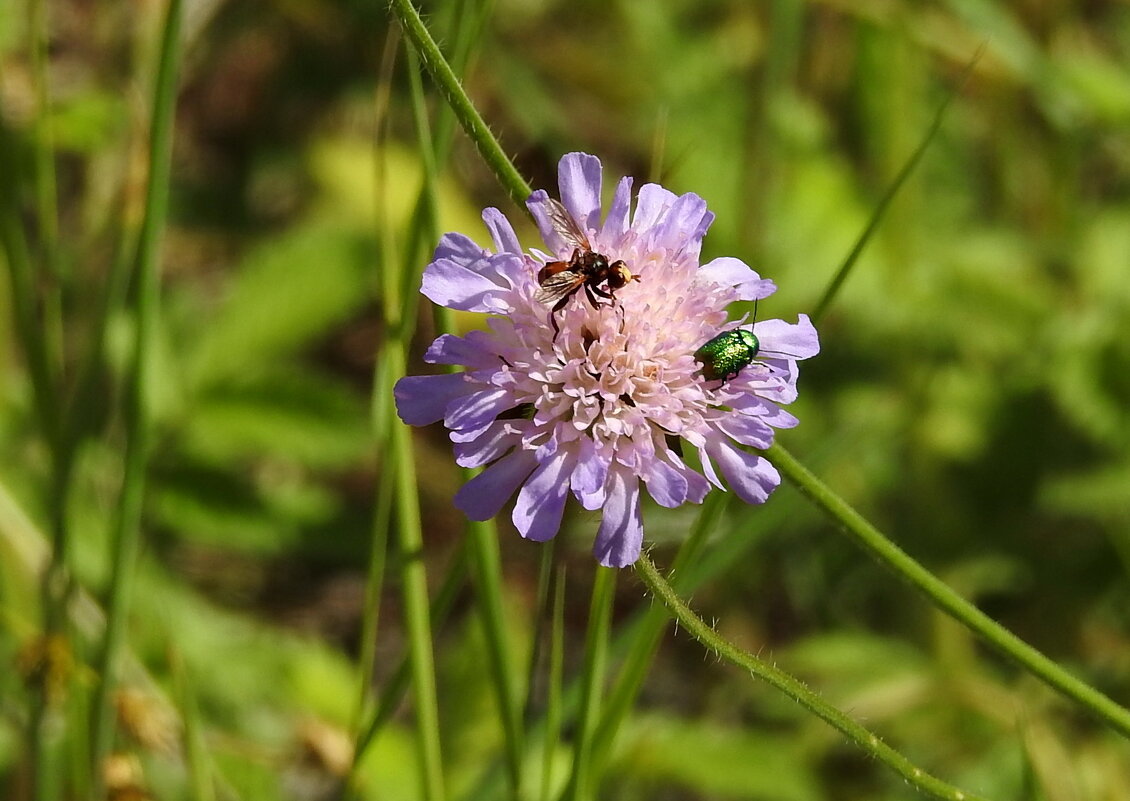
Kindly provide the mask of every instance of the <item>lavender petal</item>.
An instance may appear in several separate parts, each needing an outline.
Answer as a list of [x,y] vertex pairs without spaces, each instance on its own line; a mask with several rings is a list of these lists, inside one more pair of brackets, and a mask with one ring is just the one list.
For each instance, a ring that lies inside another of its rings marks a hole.
[[520,489],[512,515],[512,522],[523,537],[540,542],[550,540],[559,530],[568,489],[567,473],[571,467],[568,453],[561,449],[549,460],[538,467]]
[[819,351],[819,340],[818,335],[808,316],[800,313],[797,324],[790,324],[778,319],[766,320],[754,325],[753,330],[760,342],[761,352],[767,355],[776,355],[794,359],[805,359],[816,355]]
[[515,254],[520,256],[523,252],[516,234],[511,224],[506,216],[496,208],[488,207],[482,212],[482,218],[490,233],[497,252]]
[[770,279],[761,279],[759,275],[741,260],[730,257],[721,257],[699,267],[698,276],[721,286],[733,287],[738,290],[738,300],[759,300],[767,297],[776,291],[776,285]]
[[474,391],[476,385],[466,381],[464,374],[443,374],[439,375],[407,376],[398,380],[394,387],[394,397],[398,414],[405,423],[411,425],[427,425],[443,419],[448,405],[456,399]]
[[454,505],[466,514],[470,520],[484,521],[495,517],[507,501],[536,466],[536,461],[531,451],[518,450],[494,463],[463,485],[455,495]]
[[601,565],[608,567],[625,567],[632,564],[638,559],[642,545],[643,531],[640,510],[640,496],[637,476],[620,469],[611,471],[609,478],[609,485],[603,511],[602,521],[595,542],[593,552]]
[[484,258],[469,265],[462,264],[450,259],[441,259],[428,265],[423,274],[421,292],[436,304],[459,310],[486,313],[500,313],[510,310],[505,297],[511,290],[491,279],[490,275],[496,273],[496,269],[488,259]]
[[721,438],[708,444],[709,453],[718,463],[720,470],[735,493],[747,503],[756,504],[764,503],[770,494],[780,483],[780,476],[776,469],[763,457],[742,450]]
[[631,203],[631,190],[633,182],[631,177],[625,176],[619,181],[609,208],[602,232],[602,238],[607,240],[620,238],[628,229],[628,220]]
[[602,174],[601,161],[594,156],[585,153],[573,152],[564,155],[559,161],[558,176],[561,201],[585,234],[599,229],[600,223]]
[[649,472],[643,476],[645,481],[648,493],[659,505],[668,508],[675,508],[686,502],[689,488],[687,479],[679,470],[663,461],[657,460],[652,463]]

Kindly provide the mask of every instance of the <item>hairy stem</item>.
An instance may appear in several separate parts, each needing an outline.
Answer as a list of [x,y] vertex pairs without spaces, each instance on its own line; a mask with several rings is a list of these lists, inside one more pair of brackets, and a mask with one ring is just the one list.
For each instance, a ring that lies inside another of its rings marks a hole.
[[831,725],[873,757],[901,776],[919,791],[947,801],[980,801],[981,797],[961,791],[918,768],[900,753],[884,743],[873,733],[821,698],[799,680],[730,643],[702,620],[682,601],[646,555],[642,555],[635,565],[636,572],[654,596],[662,602],[682,627],[704,646],[729,662],[748,671],[755,677],[767,683]]

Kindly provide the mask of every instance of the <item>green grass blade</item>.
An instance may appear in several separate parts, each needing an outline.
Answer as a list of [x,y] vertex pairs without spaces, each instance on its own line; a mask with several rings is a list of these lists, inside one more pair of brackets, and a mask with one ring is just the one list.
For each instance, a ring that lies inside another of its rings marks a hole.
[[[646,613],[635,632],[600,720],[594,740],[595,759],[602,768],[612,748],[617,732],[633,707],[657,652],[663,635],[671,619],[661,607],[653,606]],[[680,591],[687,591],[691,582],[685,579],[694,578],[689,569],[695,562],[710,533],[714,530],[720,520],[730,496],[719,493],[710,493],[705,500],[699,515],[692,527],[690,536],[682,543],[673,562],[672,575],[677,577],[675,584]]]
[[553,586],[553,593],[549,658],[540,791],[540,801],[550,801],[551,784],[554,759],[560,739],[562,716],[562,692],[564,653],[564,623],[565,567],[558,568]]
[[479,612],[486,637],[489,670],[503,724],[507,768],[514,798],[522,798],[523,778],[522,766],[525,746],[521,713],[518,701],[519,693],[511,660],[512,650],[503,613],[502,581],[497,528],[492,521],[481,522],[470,521],[468,530]]
[[[416,724],[417,746],[420,760],[423,797],[426,801],[442,801],[445,797],[441,750],[432,631],[428,605],[427,580],[423,551],[423,535],[419,513],[419,499],[410,431],[405,423],[394,426],[392,436],[393,469],[396,473],[397,531],[399,535],[399,549],[402,559],[400,569],[406,633],[408,638]],[[403,370],[403,363],[397,366]]]
[[[469,521],[467,529],[479,611],[486,639],[489,671],[503,724],[506,764],[513,797],[521,797],[523,781],[522,760],[525,748],[520,709],[518,702],[519,693],[511,666],[512,651],[503,612],[502,581],[497,528],[493,522]],[[419,149],[424,166],[423,204],[419,207],[423,212],[421,229],[426,232],[428,241],[437,240],[438,211],[436,146],[427,116],[425,99],[416,54],[411,52],[409,75],[413,110],[420,142]],[[443,331],[456,332],[455,319],[451,309],[436,307],[435,311],[438,327]],[[414,281],[417,273],[407,267],[405,280]],[[463,471],[463,480],[468,480],[475,474],[471,471]]]
[[[392,718],[404,697],[409,685],[411,667],[409,657],[405,654],[387,682],[371,720],[358,738],[354,752],[353,765],[350,776],[354,776],[358,766],[375,739]],[[442,627],[452,611],[455,600],[465,588],[468,571],[467,549],[459,550],[456,558],[448,568],[446,576],[429,607],[430,616],[436,628]]]
[[948,92],[938,108],[930,125],[918,145],[901,168],[873,211],[869,221],[829,283],[811,315],[814,322],[822,318],[849,276],[863,251],[883,219],[887,209],[920,162],[940,129],[949,106],[965,85],[983,51],[983,45],[966,66],[961,77]]
[[[381,342],[375,357],[370,408],[378,473],[374,503],[361,625],[361,638],[359,647],[357,700],[353,715],[354,746],[357,751],[363,721],[371,699],[381,600],[384,584],[392,504],[392,481],[383,468],[394,413],[392,409],[392,386],[395,379],[389,367],[389,349],[396,343],[387,338]],[[395,66],[398,38],[392,30],[385,41],[374,106],[374,200],[379,259],[376,266],[383,298],[391,294],[390,304],[397,302],[398,285],[392,274],[395,261],[395,249],[385,201],[387,168],[381,147],[387,123],[393,71]]]
[[55,257],[58,240],[58,209],[53,138],[51,124],[50,91],[48,71],[48,26],[46,0],[29,0],[29,45],[36,109],[34,129],[35,152],[34,159],[36,204],[41,243],[45,252],[45,260],[52,269],[56,268]]
[[174,647],[170,653],[170,664],[173,677],[176,700],[184,726],[183,735],[191,801],[215,801],[215,794],[211,772],[203,735],[203,725],[190,678],[182,656]]
[[182,0],[170,0],[164,23],[157,70],[150,137],[149,179],[137,257],[136,288],[136,325],[133,357],[126,399],[126,449],[123,482],[114,530],[110,593],[97,690],[94,703],[91,737],[92,763],[96,777],[111,746],[113,721],[113,693],[125,640],[134,568],[140,537],[140,525],[150,424],[147,393],[159,304],[159,250],[166,217],[170,177],[173,124],[179,57]]
[[574,750],[574,757],[570,779],[563,797],[564,801],[587,801],[593,797],[595,775],[593,769],[593,746],[600,708],[607,661],[609,636],[617,570],[610,568],[597,568],[593,587],[585,646],[585,657],[581,677],[581,696]]
[[16,144],[7,123],[4,109],[0,105],[0,243],[3,247],[8,269],[12,309],[16,330],[28,367],[38,425],[52,452],[57,452],[60,430],[57,379],[44,338],[41,334],[42,322],[37,312],[36,273],[22,221],[18,193]]

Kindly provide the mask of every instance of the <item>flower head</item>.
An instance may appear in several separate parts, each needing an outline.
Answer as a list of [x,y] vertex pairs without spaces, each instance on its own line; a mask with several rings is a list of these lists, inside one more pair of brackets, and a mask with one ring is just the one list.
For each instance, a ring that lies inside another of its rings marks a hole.
[[[546,250],[523,251],[508,220],[495,208],[482,213],[493,240],[493,253],[458,233],[445,234],[424,274],[421,292],[434,302],[454,309],[490,314],[486,329],[436,338],[424,358],[431,363],[463,366],[462,373],[403,377],[394,389],[398,411],[404,422],[418,426],[444,420],[460,466],[486,468],[460,489],[454,503],[474,520],[491,519],[517,491],[512,520],[523,537],[545,542],[557,533],[570,492],[587,510],[603,510],[594,552],[602,565],[623,567],[637,560],[642,545],[641,488],[665,508],[701,502],[711,487],[730,488],[748,503],[763,503],[781,479],[769,461],[738,446],[768,447],[775,429],[795,426],[798,420],[780,407],[796,398],[797,361],[818,353],[817,332],[803,314],[796,325],[769,319],[745,326],[726,317],[730,302],[766,298],[776,287],[738,259],[725,257],[699,265],[700,244],[714,217],[701,197],[690,193],[678,196],[654,183],[641,187],[631,213],[632,179],[621,178],[604,220],[601,215],[601,164],[593,155],[570,153],[559,164],[560,206],[540,189],[526,202],[544,238]],[[588,288],[579,283],[558,311],[551,308],[538,277],[547,263],[573,261],[576,244],[559,221],[562,205],[590,247],[610,264],[621,259],[635,279],[620,286],[594,279]],[[694,356],[718,334],[740,328],[754,332],[758,347],[734,374],[714,378]],[[701,473],[683,460],[684,444],[696,452]]]

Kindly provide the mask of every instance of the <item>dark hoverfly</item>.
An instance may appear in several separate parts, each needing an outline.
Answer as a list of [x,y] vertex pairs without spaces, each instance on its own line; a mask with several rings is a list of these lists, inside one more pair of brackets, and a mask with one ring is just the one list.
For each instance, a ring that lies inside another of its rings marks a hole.
[[593,308],[599,308],[599,297],[615,302],[615,291],[624,287],[632,280],[639,280],[639,276],[633,274],[621,259],[610,263],[607,257],[594,251],[587,237],[565,207],[557,200],[547,199],[549,219],[554,231],[574,249],[569,261],[555,261],[545,264],[538,272],[539,287],[534,297],[537,302],[553,306],[549,317],[556,336],[559,331],[556,315],[566,304],[571,296],[583,287],[587,298]]

